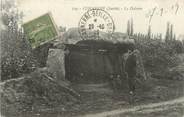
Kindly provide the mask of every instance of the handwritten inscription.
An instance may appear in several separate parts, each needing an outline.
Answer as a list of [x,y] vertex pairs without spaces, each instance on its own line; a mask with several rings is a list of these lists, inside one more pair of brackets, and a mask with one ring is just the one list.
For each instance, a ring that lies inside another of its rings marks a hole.
[[177,15],[178,12],[180,7],[178,3],[177,3],[173,5],[171,5],[171,6],[167,8],[163,8],[155,7],[149,10],[147,14],[146,12],[146,16],[145,14],[146,18],[149,18],[149,22],[151,22],[153,17],[157,15],[158,16],[163,16],[164,14],[171,13],[175,15]]

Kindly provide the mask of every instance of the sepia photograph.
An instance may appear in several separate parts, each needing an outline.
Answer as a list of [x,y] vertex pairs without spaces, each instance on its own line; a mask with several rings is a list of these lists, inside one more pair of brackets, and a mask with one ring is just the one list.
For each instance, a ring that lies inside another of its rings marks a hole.
[[0,117],[184,117],[184,0],[0,0],[0,76]]

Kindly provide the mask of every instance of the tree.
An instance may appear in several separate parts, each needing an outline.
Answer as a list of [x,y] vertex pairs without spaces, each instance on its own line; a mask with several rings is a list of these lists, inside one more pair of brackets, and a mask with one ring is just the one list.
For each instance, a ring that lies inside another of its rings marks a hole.
[[173,24],[170,25],[170,26],[169,39],[169,40],[173,40]]
[[148,30],[148,35],[147,33],[148,39],[151,39],[151,25],[149,25]]
[[24,30],[20,27],[21,25],[21,21],[23,16],[22,13],[19,12],[17,6],[16,8],[15,1],[13,0],[6,0],[2,2],[2,10],[1,8],[2,13],[1,14],[2,24],[4,28],[2,29],[1,30],[1,68],[2,72],[1,77],[2,80],[8,79],[19,76],[22,73],[28,71],[33,68],[34,65],[32,64],[31,47],[28,41],[25,37],[23,31]]
[[130,35],[130,21],[128,19],[127,26],[127,33],[129,37]]
[[167,26],[166,33],[165,40],[168,41],[170,36],[170,24],[171,23],[167,22]]
[[134,32],[134,25],[133,27],[134,23],[133,25],[133,19],[131,17],[131,22],[130,26],[131,24],[130,29],[130,36],[133,36]]

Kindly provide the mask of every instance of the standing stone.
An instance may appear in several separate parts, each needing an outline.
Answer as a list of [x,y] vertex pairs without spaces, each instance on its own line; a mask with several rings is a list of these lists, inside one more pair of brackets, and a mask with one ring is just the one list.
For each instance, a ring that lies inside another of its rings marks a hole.
[[64,65],[65,67],[64,62],[64,50],[62,49],[49,49],[47,64],[47,65],[49,72],[53,74],[55,76],[53,77],[57,79],[56,80],[60,81],[61,80],[65,80],[65,69]]

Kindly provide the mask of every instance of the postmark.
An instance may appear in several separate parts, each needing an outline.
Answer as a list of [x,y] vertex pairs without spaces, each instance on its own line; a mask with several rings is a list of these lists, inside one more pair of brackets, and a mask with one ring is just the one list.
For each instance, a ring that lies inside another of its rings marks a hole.
[[115,28],[113,19],[112,18],[109,13],[104,10],[100,9],[89,9],[88,11],[84,13],[79,22],[78,27],[79,32],[81,37],[83,40],[90,39],[97,39],[101,38],[99,34],[100,33],[107,33],[108,35],[112,35],[114,31]]

